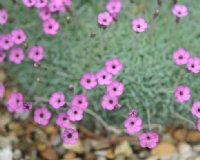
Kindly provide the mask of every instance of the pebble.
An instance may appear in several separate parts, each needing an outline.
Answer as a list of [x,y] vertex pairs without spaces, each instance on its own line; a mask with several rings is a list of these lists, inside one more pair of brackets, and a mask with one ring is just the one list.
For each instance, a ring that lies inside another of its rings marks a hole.
[[0,160],[13,160],[13,153],[10,147],[7,147],[0,149]]
[[22,154],[20,150],[19,149],[15,149],[17,150],[14,150],[13,155],[14,160],[21,160]]
[[127,142],[129,141],[123,141],[121,144],[117,145],[116,149],[115,147],[114,155],[119,156],[117,155],[122,155],[127,156],[127,157],[132,155],[132,148],[131,148],[129,143]]

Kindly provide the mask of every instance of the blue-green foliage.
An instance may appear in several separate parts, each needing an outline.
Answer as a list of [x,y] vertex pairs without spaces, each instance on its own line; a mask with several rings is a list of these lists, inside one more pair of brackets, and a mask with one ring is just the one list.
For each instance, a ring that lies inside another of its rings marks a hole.
[[[200,76],[193,74],[187,72],[184,66],[176,66],[172,60],[173,51],[181,47],[183,47],[190,51],[193,56],[200,56],[200,31],[199,26],[200,4],[198,0],[189,1],[185,0],[179,1],[189,6],[189,16],[182,19],[178,25],[175,21],[175,17],[171,13],[172,1],[164,1],[160,11],[160,15],[150,24],[148,30],[144,33],[138,34],[133,32],[131,25],[131,19],[142,16],[149,22],[155,10],[157,5],[155,0],[138,0],[133,3],[127,0],[123,0],[124,4],[122,12],[119,15],[118,20],[105,30],[100,29],[97,24],[97,17],[98,13],[104,10],[105,1],[87,0],[74,0],[73,5],[75,16],[68,14],[53,15],[57,18],[61,25],[59,33],[55,36],[50,36],[43,34],[42,29],[41,22],[37,15],[36,9],[29,9],[22,5],[19,0],[14,4],[9,0],[4,0],[0,2],[8,11],[13,22],[0,27],[0,32],[3,33],[9,32],[16,27],[23,27],[28,35],[27,46],[39,44],[44,46],[46,54],[45,60],[41,64],[41,68],[37,69],[33,67],[33,62],[27,59],[21,65],[15,65],[8,61],[6,62],[5,67],[7,72],[14,77],[20,88],[25,94],[28,100],[33,101],[33,96],[41,96],[49,97],[53,91],[63,91],[69,102],[73,94],[68,89],[68,84],[74,84],[76,93],[83,91],[79,84],[79,79],[84,72],[95,72],[104,67],[104,63],[108,58],[117,57],[123,62],[124,68],[122,73],[114,78],[123,82],[125,86],[125,92],[120,98],[122,109],[110,112],[106,111],[101,108],[101,98],[105,92],[105,88],[97,86],[94,90],[86,92],[90,100],[90,108],[103,117],[108,123],[117,125],[121,124],[128,113],[129,108],[135,106],[146,123],[147,119],[147,110],[150,110],[151,122],[164,123],[175,120],[182,123],[181,116],[194,121],[189,110],[193,100],[200,100]],[[192,97],[190,101],[184,104],[177,103],[173,95],[175,89],[178,84],[190,85]],[[96,38],[90,38],[90,32],[96,32]],[[37,82],[34,77],[40,77],[41,81]],[[70,22],[67,20],[70,16]],[[84,119],[88,118],[87,114]]]

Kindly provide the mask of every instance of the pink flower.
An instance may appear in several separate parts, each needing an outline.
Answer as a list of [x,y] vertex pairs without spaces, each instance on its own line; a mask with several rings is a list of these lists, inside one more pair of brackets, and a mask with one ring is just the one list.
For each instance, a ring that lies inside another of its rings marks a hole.
[[52,35],[56,35],[60,27],[59,23],[54,19],[52,18],[48,19],[47,20],[43,22],[43,30],[45,34]]
[[197,130],[200,131],[200,119],[197,119],[196,126]]
[[19,48],[14,48],[12,49],[11,49],[9,57],[10,61],[16,64],[20,64],[24,59],[25,56],[24,53],[23,49]]
[[113,110],[118,103],[118,98],[116,97],[111,96],[107,94],[105,94],[102,99],[101,105],[103,106],[101,107],[107,110]]
[[139,132],[142,128],[142,119],[139,117],[134,117],[130,116],[125,120],[124,125],[125,129],[128,134],[136,134],[134,133]]
[[98,71],[97,75],[96,73],[96,78],[99,85],[107,85],[111,83],[112,79],[112,74],[108,73],[105,69],[100,69],[102,70]]
[[71,104],[71,106],[75,106],[82,109],[86,109],[88,106],[88,99],[86,95],[82,94],[77,94],[79,95],[75,95],[72,99]]
[[8,19],[8,14],[6,10],[4,9],[0,9],[0,25],[2,25],[6,23]]
[[87,90],[90,90],[96,87],[97,84],[96,77],[93,73],[84,73],[81,78],[80,82],[81,86]]
[[39,107],[41,108],[37,108],[34,113],[34,121],[39,124],[44,126],[48,124],[52,114],[51,113],[46,107]]
[[151,149],[156,147],[159,140],[159,135],[157,133],[150,131],[149,132],[143,133],[140,134],[138,138],[140,142],[140,146],[143,148],[147,148]]
[[28,58],[34,61],[35,62],[41,62],[39,61],[43,60],[44,56],[44,50],[43,46],[39,45],[35,46],[33,46],[29,49]]
[[172,11],[173,15],[179,18],[184,17],[188,15],[188,10],[187,6],[180,4],[175,4],[172,9]]
[[192,115],[198,118],[199,120],[200,118],[200,101],[197,101],[193,102],[191,110]]
[[12,29],[11,35],[12,33],[12,41],[17,45],[18,45],[24,42],[25,41],[27,36],[26,35],[23,29],[18,28],[13,30]]
[[7,101],[7,110],[10,112],[19,112],[23,111],[23,95],[19,92],[11,92],[11,93],[8,98]]
[[46,7],[48,3],[48,0],[36,0],[35,7],[40,8]]
[[56,119],[56,124],[62,128],[68,128],[69,127],[71,123],[69,119],[69,115],[68,117],[67,113],[63,112],[61,113],[59,113]]
[[139,33],[144,32],[147,28],[148,24],[147,26],[147,23],[144,18],[135,18],[137,19],[133,19],[132,22],[132,28],[135,32]]
[[67,128],[67,130],[66,128],[62,134],[62,138],[65,144],[69,144],[72,145],[74,144],[78,141],[79,135],[77,131],[73,129],[69,128]]
[[137,116],[137,110],[134,108],[132,108],[129,113],[130,118],[131,117],[133,117]]
[[4,50],[9,50],[14,44],[12,40],[12,35],[10,34],[3,34],[5,35],[1,35],[0,38],[0,48],[2,48]]
[[27,7],[29,8],[33,7],[36,3],[36,0],[22,0],[23,4]]
[[51,18],[51,13],[48,7],[43,7],[45,8],[41,8],[38,14],[38,15],[43,21],[47,20]]
[[173,55],[173,59],[177,65],[183,65],[187,64],[188,60],[190,56],[190,53],[186,50],[184,48],[180,48],[174,52]]
[[49,99],[49,103],[53,108],[58,109],[62,107],[66,104],[65,95],[61,92],[55,92],[53,93],[52,93],[51,97]]
[[5,93],[5,85],[4,87],[3,83],[0,82],[0,99],[4,97]]
[[68,115],[70,120],[73,121],[78,121],[82,120],[83,116],[83,109],[79,108],[75,106],[71,106],[67,112]]
[[122,95],[122,94],[124,90],[124,85],[120,82],[116,81],[112,81],[107,87],[107,91],[110,96],[117,96],[115,97]]
[[112,58],[112,59],[107,60],[105,64],[105,69],[106,67],[107,72],[112,74],[115,75],[119,74],[119,73],[121,70],[123,66],[121,62],[116,58]]
[[48,6],[50,11],[52,12],[56,12],[60,10],[60,9],[63,5],[63,0],[57,1],[59,0],[51,0]]
[[193,73],[199,73],[200,71],[200,59],[196,57],[192,57],[190,58],[189,58],[187,63],[186,66],[187,64],[187,69]]
[[107,11],[112,14],[113,13],[119,13],[121,11],[122,7],[122,3],[119,1],[111,1],[107,3],[106,6]]
[[102,12],[98,14],[98,24],[103,27],[107,27],[107,26],[111,25],[111,24],[113,20],[111,15],[107,12]]
[[63,0],[64,5],[69,8],[70,8],[72,4],[72,0]]
[[28,102],[23,102],[23,111],[27,112],[28,111],[32,110],[32,103]]
[[6,56],[5,52],[0,49],[0,62],[3,62],[5,60]]
[[190,88],[187,86],[177,86],[177,87],[174,94],[177,100],[181,103],[185,102],[189,100],[191,96],[190,93]]

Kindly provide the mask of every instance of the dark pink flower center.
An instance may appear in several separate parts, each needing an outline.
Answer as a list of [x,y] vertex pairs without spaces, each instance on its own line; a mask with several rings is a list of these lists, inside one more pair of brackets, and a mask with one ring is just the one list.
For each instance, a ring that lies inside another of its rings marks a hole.
[[190,66],[193,68],[196,66],[193,64]]
[[87,83],[90,83],[92,81],[89,79],[87,79]]
[[14,55],[18,58],[19,56],[19,54]]
[[197,111],[200,112],[200,108],[199,107]]
[[109,103],[112,104],[113,104],[113,100],[109,100]]
[[6,45],[8,43],[10,42],[7,40],[5,40]]
[[183,95],[183,91],[178,92],[181,94],[179,95]]
[[107,18],[106,20],[104,17],[103,22],[107,22]]
[[40,113],[40,117],[43,118],[44,116],[44,114],[42,113]]
[[80,100],[77,102],[80,104],[82,104],[82,101]]
[[68,119],[65,117],[63,117],[63,121],[66,121]]
[[51,25],[49,25],[49,29],[52,29],[54,27]]
[[103,75],[102,78],[105,79],[106,77],[106,75]]
[[136,123],[133,121],[131,121],[130,124],[133,125]]
[[19,34],[18,39],[21,39],[21,36]]
[[179,56],[179,59],[183,59],[183,56]]
[[67,136],[68,138],[72,138],[72,134],[70,133],[68,133]]
[[117,91],[117,87],[116,89],[114,86],[113,91]]
[[114,69],[117,67],[114,65],[111,67]]
[[137,25],[137,28],[141,28],[141,25]]
[[79,112],[75,111],[74,110],[74,114],[77,114]]

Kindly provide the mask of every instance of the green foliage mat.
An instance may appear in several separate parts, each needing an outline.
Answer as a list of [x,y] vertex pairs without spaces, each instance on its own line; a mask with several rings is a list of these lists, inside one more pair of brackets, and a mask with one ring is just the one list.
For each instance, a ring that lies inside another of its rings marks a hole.
[[[26,95],[26,99],[33,101],[35,96],[49,97],[53,91],[61,91],[65,93],[68,101],[69,102],[73,94],[68,90],[68,85],[73,84],[75,87],[75,94],[83,90],[79,84],[79,79],[84,72],[95,72],[104,67],[104,63],[108,58],[117,57],[121,60],[124,66],[123,72],[115,78],[123,82],[125,86],[125,92],[120,98],[122,109],[110,112],[106,111],[101,108],[101,98],[105,92],[105,87],[97,87],[93,90],[86,93],[89,97],[90,105],[90,109],[92,109],[106,121],[110,124],[117,125],[122,125],[122,122],[127,115],[129,108],[135,106],[138,110],[140,116],[147,122],[147,113],[149,113],[152,122],[157,123],[176,122],[185,123],[183,120],[196,122],[191,116],[190,109],[192,101],[196,100],[200,100],[200,75],[188,73],[184,66],[176,66],[172,59],[173,52],[180,47],[186,48],[194,56],[200,56],[200,22],[199,18],[200,14],[200,4],[198,0],[187,1],[183,0],[179,2],[188,5],[189,9],[189,16],[185,17],[177,24],[174,17],[171,12],[172,5],[172,1],[164,1],[160,11],[160,15],[150,24],[148,30],[144,33],[138,34],[133,32],[131,25],[131,19],[143,16],[149,22],[157,6],[156,0],[139,0],[132,3],[127,0],[123,0],[123,10],[119,15],[118,20],[105,30],[100,29],[97,24],[97,16],[99,12],[103,11],[106,1],[82,0],[74,0],[73,3],[74,16],[67,14],[54,15],[58,20],[61,26],[59,33],[55,36],[50,36],[43,34],[42,29],[41,22],[37,15],[37,9],[28,9],[18,0],[15,5],[9,0],[4,0],[0,2],[8,11],[12,22],[0,27],[0,33],[6,33],[17,27],[23,27],[28,35],[27,46],[39,44],[45,46],[45,60],[43,60],[39,69],[33,67],[33,62],[27,59],[20,65],[15,65],[8,61],[5,64],[6,71],[11,75],[13,75],[22,92]],[[190,101],[184,104],[178,104],[173,95],[175,89],[178,84],[190,85],[192,97]],[[91,38],[90,36],[91,32],[95,32],[97,37]],[[41,81],[35,81],[36,77],[40,77]],[[84,120],[90,118],[86,113]],[[26,54],[28,50],[26,47]],[[39,103],[41,105],[46,103]]]

